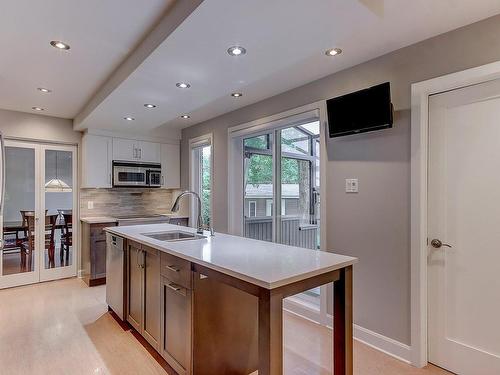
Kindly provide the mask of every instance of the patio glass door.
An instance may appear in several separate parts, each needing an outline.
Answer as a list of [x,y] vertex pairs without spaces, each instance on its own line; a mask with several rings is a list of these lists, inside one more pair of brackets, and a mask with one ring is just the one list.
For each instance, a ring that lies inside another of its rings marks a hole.
[[[319,198],[320,184],[319,157],[320,143],[320,128],[318,118],[280,126],[270,131],[259,133],[243,138],[244,167],[243,232],[246,237],[317,250],[320,250],[320,202]],[[316,288],[292,298],[290,303],[302,306],[306,305],[318,314],[321,308],[321,288]]]
[[[0,257],[0,288],[10,287],[77,275],[72,243],[73,233],[73,208],[75,204],[75,196],[72,189],[73,184],[76,179],[76,146],[54,146],[7,140],[5,146],[5,199],[3,229],[5,244]],[[66,188],[53,184],[55,178],[68,184]]]

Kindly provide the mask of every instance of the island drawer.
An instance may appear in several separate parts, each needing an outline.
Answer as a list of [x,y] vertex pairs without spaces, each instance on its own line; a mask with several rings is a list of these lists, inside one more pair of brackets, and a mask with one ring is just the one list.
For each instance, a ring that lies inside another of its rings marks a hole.
[[191,264],[190,262],[175,256],[161,252],[161,275],[167,278],[171,281],[185,288],[191,289]]

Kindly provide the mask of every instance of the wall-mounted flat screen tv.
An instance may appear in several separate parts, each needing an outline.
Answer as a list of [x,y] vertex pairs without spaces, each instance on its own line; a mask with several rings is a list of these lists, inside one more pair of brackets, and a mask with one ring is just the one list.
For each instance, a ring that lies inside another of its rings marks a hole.
[[391,102],[390,83],[386,82],[369,88],[327,100],[327,107],[330,137],[336,137],[366,132],[387,128],[391,128],[393,124],[393,110]]

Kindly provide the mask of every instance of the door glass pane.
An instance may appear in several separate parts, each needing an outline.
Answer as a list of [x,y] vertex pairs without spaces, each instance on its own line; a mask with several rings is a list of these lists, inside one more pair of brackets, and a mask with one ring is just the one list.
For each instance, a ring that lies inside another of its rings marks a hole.
[[273,189],[273,162],[271,146],[272,134],[267,134],[261,136],[244,139],[244,233],[245,237],[268,241],[273,241],[273,207],[272,203],[274,198]]
[[45,268],[54,268],[72,265],[73,259],[72,232],[73,216],[73,161],[73,154],[71,151],[45,150],[45,205],[44,234],[45,238],[44,255],[44,264]]
[[8,275],[34,271],[35,261],[35,150],[30,148],[13,147],[7,146],[5,150],[6,165],[5,178],[6,193],[5,191],[4,224],[3,232],[5,241],[5,245],[2,255],[2,275]]
[[203,222],[207,227],[211,227],[211,223],[210,221],[211,217],[210,213],[211,213],[211,173],[211,145],[202,148],[201,153],[201,190],[202,210],[202,214]]
[[[288,245],[318,250],[319,248],[320,231],[319,225],[319,121],[287,128],[280,130],[281,152],[281,200],[280,235],[279,242]],[[319,300],[320,288],[316,288],[299,295],[298,297],[319,307]]]

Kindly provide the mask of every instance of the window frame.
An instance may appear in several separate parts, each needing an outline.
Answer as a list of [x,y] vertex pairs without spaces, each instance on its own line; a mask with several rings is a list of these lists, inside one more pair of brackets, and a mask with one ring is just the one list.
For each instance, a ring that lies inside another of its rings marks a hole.
[[[257,217],[257,201],[253,200],[252,201],[248,201],[248,217]],[[252,203],[254,207],[254,215],[251,214],[252,210],[251,209]]]
[[[201,181],[202,177],[201,174],[202,172],[200,167],[201,161],[201,156],[195,159],[194,154],[196,150],[207,146],[211,146],[210,159],[210,223],[210,227],[214,228],[213,200],[214,172],[214,150],[213,133],[209,133],[193,138],[189,139],[189,189],[198,193],[199,195],[201,188]],[[191,226],[195,226],[197,218],[197,206],[190,203],[189,214],[190,219],[189,221]],[[195,169],[194,162],[198,162]]]

